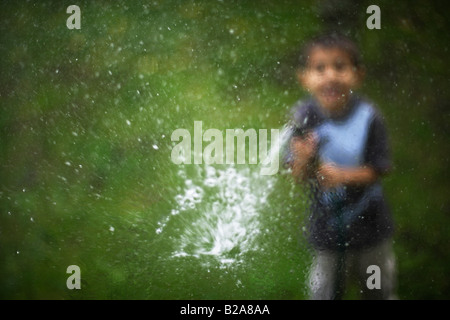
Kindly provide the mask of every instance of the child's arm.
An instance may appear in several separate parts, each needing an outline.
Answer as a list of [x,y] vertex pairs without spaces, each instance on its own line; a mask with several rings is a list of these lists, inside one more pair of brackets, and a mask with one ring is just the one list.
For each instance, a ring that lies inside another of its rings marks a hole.
[[338,185],[365,185],[373,183],[380,177],[389,173],[392,168],[387,133],[382,117],[378,113],[374,118],[370,127],[368,139],[363,162],[365,165],[354,168],[348,168],[338,167],[332,164],[322,164],[317,173],[317,180],[325,187],[334,187]]
[[322,164],[319,168],[317,175],[318,180],[321,185],[327,188],[335,187],[339,185],[365,185],[373,183],[377,180],[379,175],[376,170],[369,166],[365,166],[352,168],[345,168],[336,166],[332,164]]
[[313,159],[315,155],[317,147],[317,137],[311,133],[303,137],[293,137],[290,144],[290,148],[293,155],[292,169],[292,173],[296,181],[302,181],[306,179],[310,176],[309,172],[311,168]]

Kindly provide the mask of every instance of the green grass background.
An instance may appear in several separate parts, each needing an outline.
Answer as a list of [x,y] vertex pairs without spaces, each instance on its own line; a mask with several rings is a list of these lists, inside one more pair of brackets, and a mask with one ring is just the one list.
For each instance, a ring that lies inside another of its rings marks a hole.
[[[225,267],[212,259],[206,268],[198,258],[169,259],[173,243],[183,226],[172,224],[160,234],[155,233],[158,224],[175,205],[174,199],[185,182],[170,159],[172,146],[171,133],[178,128],[186,128],[192,132],[194,120],[203,121],[204,128],[281,128],[292,104],[305,95],[295,81],[294,57],[305,39],[329,27],[342,28],[360,44],[368,72],[362,92],[378,104],[389,127],[396,170],[383,181],[396,221],[395,245],[398,267],[398,294],[400,299],[448,299],[450,295],[449,257],[450,243],[448,152],[449,96],[448,91],[449,17],[439,2],[421,1],[394,3],[380,0],[382,29],[373,31],[366,28],[366,9],[371,3],[364,1],[355,5],[345,0],[334,6],[327,1],[88,1],[72,2],[43,0],[23,2],[3,1],[0,6],[0,164],[0,299],[306,299],[305,282],[310,256],[301,233],[303,205],[302,190],[282,176],[276,178],[277,191],[271,194],[260,218],[263,231],[258,241],[262,250],[247,253],[243,264]],[[81,266],[82,290],[68,290],[66,267],[73,264]],[[66,7],[76,3],[81,9],[81,30],[68,30]],[[205,213],[198,212],[191,215],[192,220]]]

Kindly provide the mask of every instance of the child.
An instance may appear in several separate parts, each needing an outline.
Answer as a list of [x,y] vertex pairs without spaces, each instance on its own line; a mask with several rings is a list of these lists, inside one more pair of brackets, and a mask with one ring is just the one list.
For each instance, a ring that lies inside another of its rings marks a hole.
[[[294,132],[290,141],[289,164],[296,182],[308,182],[312,193],[311,214],[309,221],[309,240],[315,250],[315,256],[309,284],[312,299],[341,299],[348,279],[355,278],[359,284],[359,292],[367,299],[393,299],[395,265],[391,241],[393,226],[390,212],[383,195],[380,178],[389,171],[391,166],[386,132],[381,115],[371,103],[355,95],[353,91],[362,83],[364,71],[357,48],[353,42],[342,35],[330,34],[313,39],[305,48],[301,58],[301,65],[297,73],[300,83],[311,95],[311,99],[299,103],[295,106],[292,121]],[[375,274],[371,266],[379,267]]]

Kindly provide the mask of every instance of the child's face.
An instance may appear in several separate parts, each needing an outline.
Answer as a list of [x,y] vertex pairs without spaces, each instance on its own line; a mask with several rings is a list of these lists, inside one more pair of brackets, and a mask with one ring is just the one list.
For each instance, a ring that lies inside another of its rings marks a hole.
[[301,83],[317,100],[322,108],[331,115],[338,115],[344,111],[350,96],[351,90],[359,86],[363,77],[363,72],[354,66],[349,56],[345,51],[338,48],[329,48],[317,47],[312,49],[306,68],[298,72],[298,76]]

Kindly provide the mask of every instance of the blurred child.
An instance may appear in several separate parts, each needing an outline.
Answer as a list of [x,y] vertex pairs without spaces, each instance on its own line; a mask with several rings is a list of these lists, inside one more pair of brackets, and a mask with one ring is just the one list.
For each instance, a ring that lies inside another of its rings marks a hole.
[[[363,82],[364,70],[357,47],[351,40],[339,34],[328,34],[314,39],[306,45],[300,59],[301,65],[297,73],[300,84],[312,95],[309,100],[299,102],[293,109],[292,121],[294,132],[290,142],[289,165],[297,182],[308,182],[313,195],[309,220],[309,240],[315,252],[309,283],[312,299],[341,299],[348,280],[356,280],[363,298],[372,299],[390,299],[394,297],[395,265],[392,244],[393,225],[390,211],[384,197],[380,179],[391,167],[387,135],[382,116],[371,103],[353,93]],[[374,274],[368,266],[379,266],[379,272]]]

